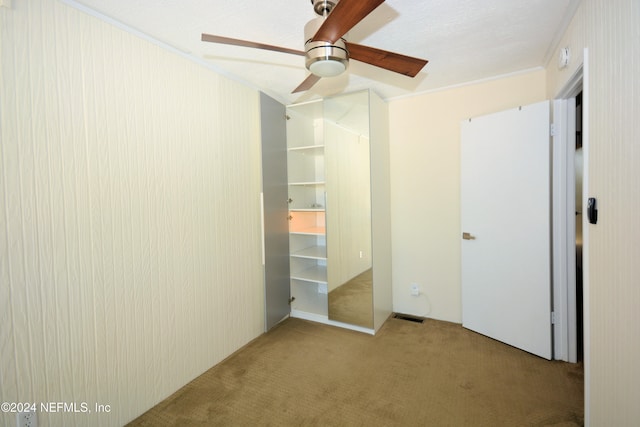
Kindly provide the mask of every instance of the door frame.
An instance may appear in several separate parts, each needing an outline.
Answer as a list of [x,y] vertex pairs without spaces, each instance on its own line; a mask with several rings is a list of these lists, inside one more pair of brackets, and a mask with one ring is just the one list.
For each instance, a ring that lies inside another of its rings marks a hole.
[[576,317],[577,305],[575,283],[576,283],[575,232],[576,228],[575,213],[580,207],[575,206],[575,167],[573,163],[575,156],[575,131],[576,109],[575,97],[582,87],[581,78],[574,86],[575,90],[564,97],[553,101],[552,162],[552,245],[553,305],[554,319],[553,323],[554,359],[576,363],[577,359],[577,321]]
[[[577,363],[577,322],[575,317],[577,306],[575,287],[575,259],[571,255],[575,250],[575,213],[573,203],[570,207],[568,202],[575,193],[575,174],[574,159],[571,154],[575,152],[575,135],[566,134],[576,127],[569,123],[575,123],[575,102],[570,102],[582,90],[582,115],[583,157],[584,161],[582,197],[583,203],[587,200],[588,188],[588,91],[587,81],[588,75],[587,62],[588,54],[585,48],[583,62],[553,100],[553,121],[554,125],[552,194],[553,202],[552,218],[553,228],[553,269],[554,353],[554,359]],[[585,366],[588,355],[588,229],[586,225],[586,215],[583,215],[583,343]],[[584,206],[580,208],[585,211]]]

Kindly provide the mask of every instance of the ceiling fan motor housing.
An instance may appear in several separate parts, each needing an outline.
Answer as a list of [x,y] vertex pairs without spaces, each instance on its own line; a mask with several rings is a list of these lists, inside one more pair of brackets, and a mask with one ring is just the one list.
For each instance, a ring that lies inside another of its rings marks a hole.
[[311,72],[321,77],[330,77],[338,75],[345,71],[348,65],[349,56],[344,37],[333,43],[325,41],[313,41],[312,39],[324,21],[324,17],[319,17],[310,21],[306,24],[304,29],[305,39],[305,53],[306,51],[305,64],[306,68]]

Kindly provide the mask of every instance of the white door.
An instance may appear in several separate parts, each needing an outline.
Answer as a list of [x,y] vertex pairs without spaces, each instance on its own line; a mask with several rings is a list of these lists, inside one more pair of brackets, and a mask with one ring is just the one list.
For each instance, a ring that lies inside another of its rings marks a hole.
[[543,102],[469,120],[462,123],[461,151],[462,299],[463,326],[467,328],[545,358],[551,359],[550,210],[549,102]]

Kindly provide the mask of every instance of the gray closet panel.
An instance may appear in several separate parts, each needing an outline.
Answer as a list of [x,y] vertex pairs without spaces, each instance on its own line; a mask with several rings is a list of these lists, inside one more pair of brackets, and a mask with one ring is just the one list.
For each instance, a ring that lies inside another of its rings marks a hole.
[[265,329],[269,330],[283,319],[289,316],[290,310],[289,302],[290,291],[288,215],[287,154],[286,133],[285,106],[264,94],[260,93],[261,113],[263,188],[263,189],[265,280]]

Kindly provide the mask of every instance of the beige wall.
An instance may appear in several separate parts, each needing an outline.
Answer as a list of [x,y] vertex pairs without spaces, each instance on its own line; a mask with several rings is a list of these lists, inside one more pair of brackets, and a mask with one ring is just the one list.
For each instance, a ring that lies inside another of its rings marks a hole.
[[[392,210],[393,291],[394,311],[461,323],[460,189],[460,124],[462,120],[544,100],[546,88],[545,72],[541,69],[527,73],[392,101],[389,105],[391,136],[391,188]],[[419,283],[422,293],[418,298],[410,295],[410,283]]]
[[583,48],[588,48],[586,95],[588,104],[588,148],[588,195],[598,199],[599,213],[598,225],[588,225],[589,247],[587,251],[589,280],[587,293],[588,327],[585,339],[590,349],[585,360],[588,417],[592,426],[636,426],[640,419],[640,313],[640,219],[640,167],[640,100],[640,3],[636,0],[583,0],[559,47],[570,47],[575,59],[568,69],[559,71],[553,62],[549,67],[549,96],[554,97],[581,63]]
[[[584,6],[579,6],[565,33],[558,44],[557,48],[552,56],[547,68],[547,95],[548,99],[555,99],[565,87],[570,78],[575,75],[584,62],[584,49],[585,45],[584,38]],[[570,49],[570,57],[568,67],[561,69],[558,66],[558,61],[560,49],[565,47]]]
[[[13,8],[0,7],[0,319],[0,401],[89,403],[91,409],[96,402],[112,407],[109,414],[39,413],[40,425],[55,426],[123,425],[258,335],[264,328],[264,301],[260,245],[259,197],[261,181],[258,93],[220,77],[197,64],[53,0],[12,1]],[[15,425],[15,414],[2,413],[1,425]]]

